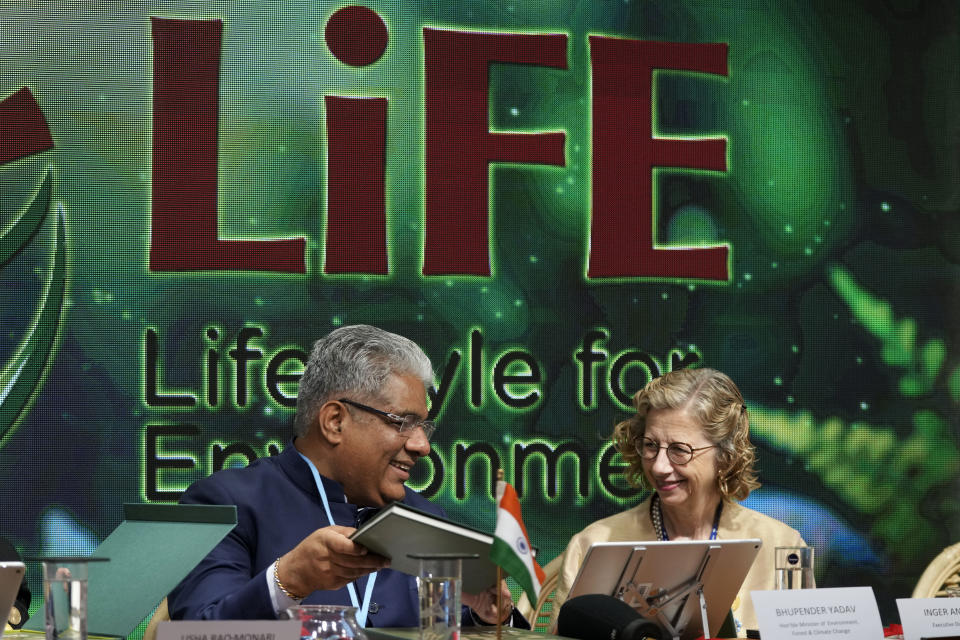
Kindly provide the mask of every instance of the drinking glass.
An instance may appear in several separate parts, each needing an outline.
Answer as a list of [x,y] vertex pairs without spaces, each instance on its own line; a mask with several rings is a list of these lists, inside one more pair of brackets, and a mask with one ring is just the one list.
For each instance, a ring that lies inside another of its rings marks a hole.
[[287,613],[290,619],[299,620],[301,624],[300,640],[367,640],[367,637],[355,618],[357,609],[349,606],[333,605],[298,605],[287,609]]
[[43,567],[45,632],[46,640],[87,640],[87,595],[89,563],[93,561],[105,561],[105,558],[78,557],[49,557],[40,559]]
[[418,582],[420,621],[419,628],[421,640],[459,640],[460,634],[462,580],[461,576],[462,560],[466,558],[476,558],[477,554],[410,554],[409,557],[420,560]]
[[775,556],[776,589],[781,590],[814,588],[815,584],[814,577],[814,547],[775,547]]

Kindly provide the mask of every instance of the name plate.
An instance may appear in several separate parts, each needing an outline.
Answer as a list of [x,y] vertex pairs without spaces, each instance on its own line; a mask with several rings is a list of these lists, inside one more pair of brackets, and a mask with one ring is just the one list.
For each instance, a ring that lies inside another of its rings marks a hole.
[[794,639],[820,639],[841,638],[845,640],[876,640],[883,637],[883,629],[873,590],[868,587],[845,587],[774,591],[752,591],[751,596],[758,620],[761,638]]
[[156,640],[300,640],[301,624],[299,620],[245,620],[235,621],[163,621],[158,624]]
[[924,598],[912,599],[904,598],[896,600],[904,633],[904,640],[918,640],[922,638],[932,638],[948,636],[960,636],[960,598]]

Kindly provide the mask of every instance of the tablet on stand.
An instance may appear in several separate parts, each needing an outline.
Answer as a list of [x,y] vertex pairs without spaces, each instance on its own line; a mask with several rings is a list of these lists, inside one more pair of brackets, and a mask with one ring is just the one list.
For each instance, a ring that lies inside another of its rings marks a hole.
[[708,639],[717,633],[763,543],[758,539],[740,540],[652,541],[602,542],[593,544],[588,550],[568,597],[597,593],[617,597],[631,606],[642,616],[657,623],[676,640],[693,640],[702,635]]

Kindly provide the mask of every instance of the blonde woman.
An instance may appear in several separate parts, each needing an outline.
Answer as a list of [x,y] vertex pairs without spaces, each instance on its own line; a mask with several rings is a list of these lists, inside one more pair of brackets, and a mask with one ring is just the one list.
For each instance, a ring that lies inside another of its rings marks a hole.
[[807,546],[798,532],[781,522],[737,504],[759,485],[754,467],[755,453],[749,438],[748,411],[740,391],[726,374],[707,368],[677,370],[650,381],[632,400],[637,413],[616,426],[613,437],[618,450],[629,466],[627,477],[634,485],[653,490],[649,499],[626,511],[593,523],[572,538],[566,549],[558,583],[553,622],[572,585],[588,548],[595,542],[644,540],[697,540],[760,538],[764,543],[731,608],[739,636],[758,625],[749,592],[774,588],[774,548],[778,546]]

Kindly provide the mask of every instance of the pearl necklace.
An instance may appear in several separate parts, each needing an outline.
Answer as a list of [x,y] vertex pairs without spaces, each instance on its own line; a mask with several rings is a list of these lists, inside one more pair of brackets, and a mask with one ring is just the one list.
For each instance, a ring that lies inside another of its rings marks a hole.
[[[651,503],[650,512],[651,518],[657,539],[663,541],[670,541],[664,525],[659,495],[655,493]],[[719,522],[723,506],[723,501],[721,500],[717,508],[711,533],[709,540],[717,540]]]

